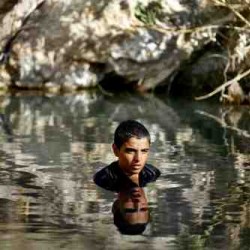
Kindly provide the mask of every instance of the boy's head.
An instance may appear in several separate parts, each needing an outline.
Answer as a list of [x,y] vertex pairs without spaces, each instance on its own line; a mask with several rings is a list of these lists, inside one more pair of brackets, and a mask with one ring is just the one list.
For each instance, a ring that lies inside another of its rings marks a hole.
[[148,204],[146,196],[142,188],[136,187],[138,188],[133,188],[126,190],[122,190],[118,195],[118,199],[114,203],[112,209],[114,216],[114,223],[122,234],[141,234],[145,229],[148,223],[149,219],[149,215]]
[[114,135],[113,152],[118,158],[119,166],[123,171],[126,174],[130,176],[134,175],[138,175],[143,168],[147,160],[149,151],[150,143],[150,136],[148,130],[140,123],[136,121],[132,120],[128,120],[121,123],[117,128]]
[[138,122],[134,120],[126,120],[128,121],[124,121],[121,123],[119,125],[116,129],[114,135],[114,144],[119,150],[123,144],[131,138],[133,137],[139,139],[146,138],[150,145],[150,135],[148,131],[145,127],[145,126]]

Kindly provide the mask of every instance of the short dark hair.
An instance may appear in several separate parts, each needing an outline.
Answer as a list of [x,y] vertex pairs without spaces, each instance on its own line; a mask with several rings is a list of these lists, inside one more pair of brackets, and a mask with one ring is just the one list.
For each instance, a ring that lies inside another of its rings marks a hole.
[[117,209],[114,213],[114,218],[113,216],[114,223],[117,228],[121,234],[130,235],[137,235],[142,234],[145,230],[147,226],[148,222],[143,223],[129,224],[123,217],[119,209]]
[[128,120],[121,122],[119,125],[116,129],[114,135],[114,143],[119,149],[122,145],[122,144],[129,140],[130,138],[135,137],[139,139],[143,138],[147,138],[150,144],[150,135],[148,131],[145,127],[145,126],[135,120]]

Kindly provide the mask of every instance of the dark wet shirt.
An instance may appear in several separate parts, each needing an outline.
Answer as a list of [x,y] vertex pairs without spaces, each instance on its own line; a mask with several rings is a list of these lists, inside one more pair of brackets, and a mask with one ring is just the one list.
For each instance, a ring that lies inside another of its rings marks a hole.
[[[125,188],[131,187],[138,186],[129,179],[128,177],[121,169],[118,165],[118,161],[116,161],[105,167],[99,171],[94,175],[94,182],[99,186],[107,190],[118,192]],[[140,187],[144,187],[150,182],[154,182],[160,176],[161,172],[155,167],[149,164],[145,164],[144,168],[143,168],[139,174],[139,185]]]

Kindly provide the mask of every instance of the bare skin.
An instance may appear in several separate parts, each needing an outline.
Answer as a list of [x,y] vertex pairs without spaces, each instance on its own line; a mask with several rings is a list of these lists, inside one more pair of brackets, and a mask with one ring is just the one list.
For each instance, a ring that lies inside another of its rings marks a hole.
[[114,154],[118,157],[119,166],[123,171],[134,183],[139,184],[139,174],[145,165],[148,158],[149,152],[150,144],[147,138],[140,138],[132,137],[126,141],[120,148],[117,148],[115,144],[112,145],[113,150]]
[[143,223],[144,223],[148,222],[149,216],[148,206],[147,199],[145,195],[144,190],[141,188],[135,188],[125,192],[120,192],[119,194],[119,198],[120,210],[121,210],[125,220],[130,224]]

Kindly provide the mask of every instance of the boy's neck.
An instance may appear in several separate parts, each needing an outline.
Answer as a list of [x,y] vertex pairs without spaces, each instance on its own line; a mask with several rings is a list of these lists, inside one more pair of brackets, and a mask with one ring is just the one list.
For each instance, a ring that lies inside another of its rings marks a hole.
[[128,178],[134,183],[138,185],[139,185],[139,174],[135,174],[133,175],[128,175]]

